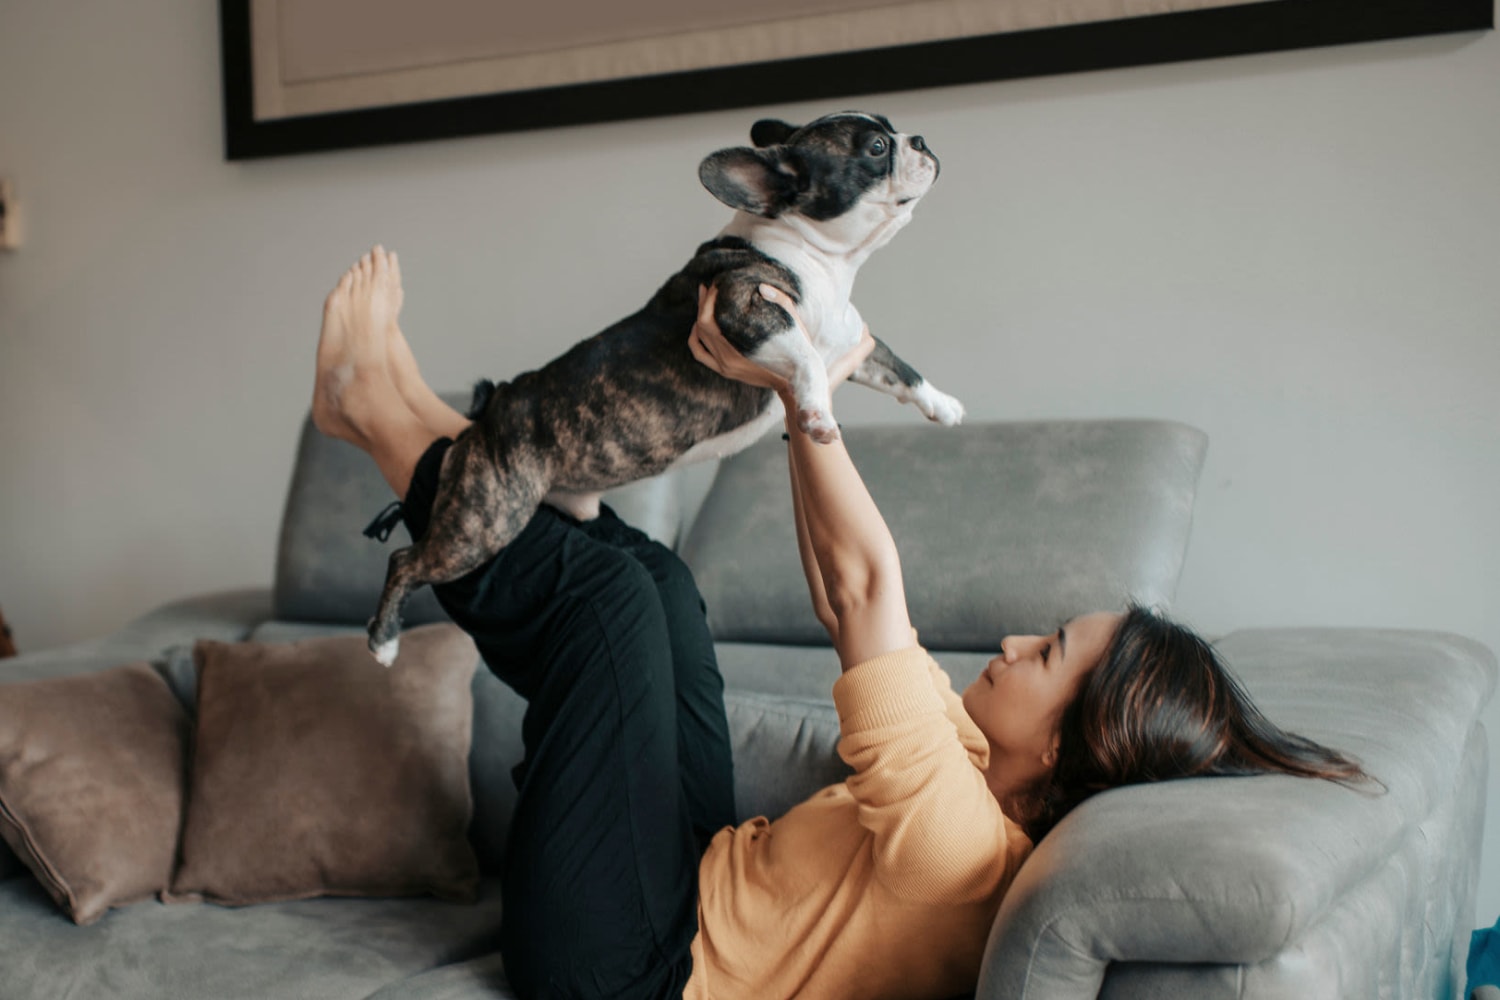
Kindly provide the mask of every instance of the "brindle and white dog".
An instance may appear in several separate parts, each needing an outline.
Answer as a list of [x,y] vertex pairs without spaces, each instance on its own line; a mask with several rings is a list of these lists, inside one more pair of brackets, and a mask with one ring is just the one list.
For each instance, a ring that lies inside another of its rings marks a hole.
[[[474,421],[445,456],[428,529],[421,541],[393,553],[378,610],[369,627],[370,650],[386,666],[396,658],[402,604],[415,587],[459,579],[498,552],[519,532],[545,497],[573,509],[595,505],[601,492],[693,461],[732,454],[750,445],[783,417],[776,394],[721,377],[694,359],[687,344],[701,285],[718,287],[715,317],[727,340],[748,357],[788,378],[796,395],[798,426],[820,443],[837,439],[826,366],[858,344],[865,324],[849,298],[859,266],[910,220],[913,208],[937,180],[939,162],[920,136],[900,133],[883,116],[845,111],[799,127],[771,119],[754,124],[751,147],[724,149],[705,158],[698,173],[707,190],[736,211],[730,224],[660,288],[643,309],[574,347],[542,368],[498,384],[480,382],[470,416]],[[851,380],[915,404],[929,419],[952,426],[964,416],[960,402],[937,390],[880,341]],[[763,281],[786,292],[795,303],[811,340],[799,333],[787,312],[758,295]]]

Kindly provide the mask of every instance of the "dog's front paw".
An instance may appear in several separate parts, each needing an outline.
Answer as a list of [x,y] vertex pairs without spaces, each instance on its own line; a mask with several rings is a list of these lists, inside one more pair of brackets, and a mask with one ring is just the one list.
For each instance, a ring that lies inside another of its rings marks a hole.
[[828,444],[840,438],[839,426],[824,409],[804,408],[798,410],[798,427],[817,444]]
[[946,426],[955,426],[962,422],[966,410],[960,401],[924,382],[917,391],[913,401],[918,408],[928,419]]

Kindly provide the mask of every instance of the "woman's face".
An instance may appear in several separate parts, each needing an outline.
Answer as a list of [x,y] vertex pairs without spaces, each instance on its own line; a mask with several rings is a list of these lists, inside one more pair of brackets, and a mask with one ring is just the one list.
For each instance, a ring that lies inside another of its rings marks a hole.
[[1087,674],[1102,661],[1124,616],[1117,613],[1099,612],[1073,618],[1049,636],[1013,635],[1002,640],[1000,654],[994,657],[977,680],[964,692],[962,700],[966,711],[991,744],[991,767],[1017,768],[1026,772],[1050,767],[1055,760],[1060,716]]

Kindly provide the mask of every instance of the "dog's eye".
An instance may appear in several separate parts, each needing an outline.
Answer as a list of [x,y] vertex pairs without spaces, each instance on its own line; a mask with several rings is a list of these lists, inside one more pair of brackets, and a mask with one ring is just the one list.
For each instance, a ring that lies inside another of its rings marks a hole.
[[870,156],[884,156],[887,148],[886,141],[880,137],[876,137],[870,142],[869,149]]

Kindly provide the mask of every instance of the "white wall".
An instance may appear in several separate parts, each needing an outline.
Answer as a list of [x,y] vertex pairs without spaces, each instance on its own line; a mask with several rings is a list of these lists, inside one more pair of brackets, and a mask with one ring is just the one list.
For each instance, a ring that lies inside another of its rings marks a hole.
[[[1178,611],[1210,634],[1263,623],[1402,626],[1458,631],[1500,646],[1500,38],[1491,33],[1328,49],[764,109],[795,118],[864,105],[927,137],[943,160],[943,177],[912,225],[870,265],[856,296],[873,327],[980,418],[1167,416],[1204,428],[1212,439]],[[267,584],[293,442],[307,402],[321,299],[340,271],[374,240],[400,250],[408,291],[404,324],[431,381],[450,388],[535,365],[639,304],[727,215],[695,181],[700,156],[743,139],[756,110],[232,164],[222,161],[215,5],[178,0],[54,4],[0,0],[0,174],[13,179],[30,218],[27,247],[0,257],[0,599],[23,650],[100,634],[164,600],[211,588]],[[1500,838],[1492,834],[1481,885],[1480,924],[1500,916]],[[917,419],[852,390],[839,398],[845,419]],[[1500,779],[1491,777],[1489,830],[1500,830]],[[1490,703],[1489,731],[1500,734],[1500,702]]]

